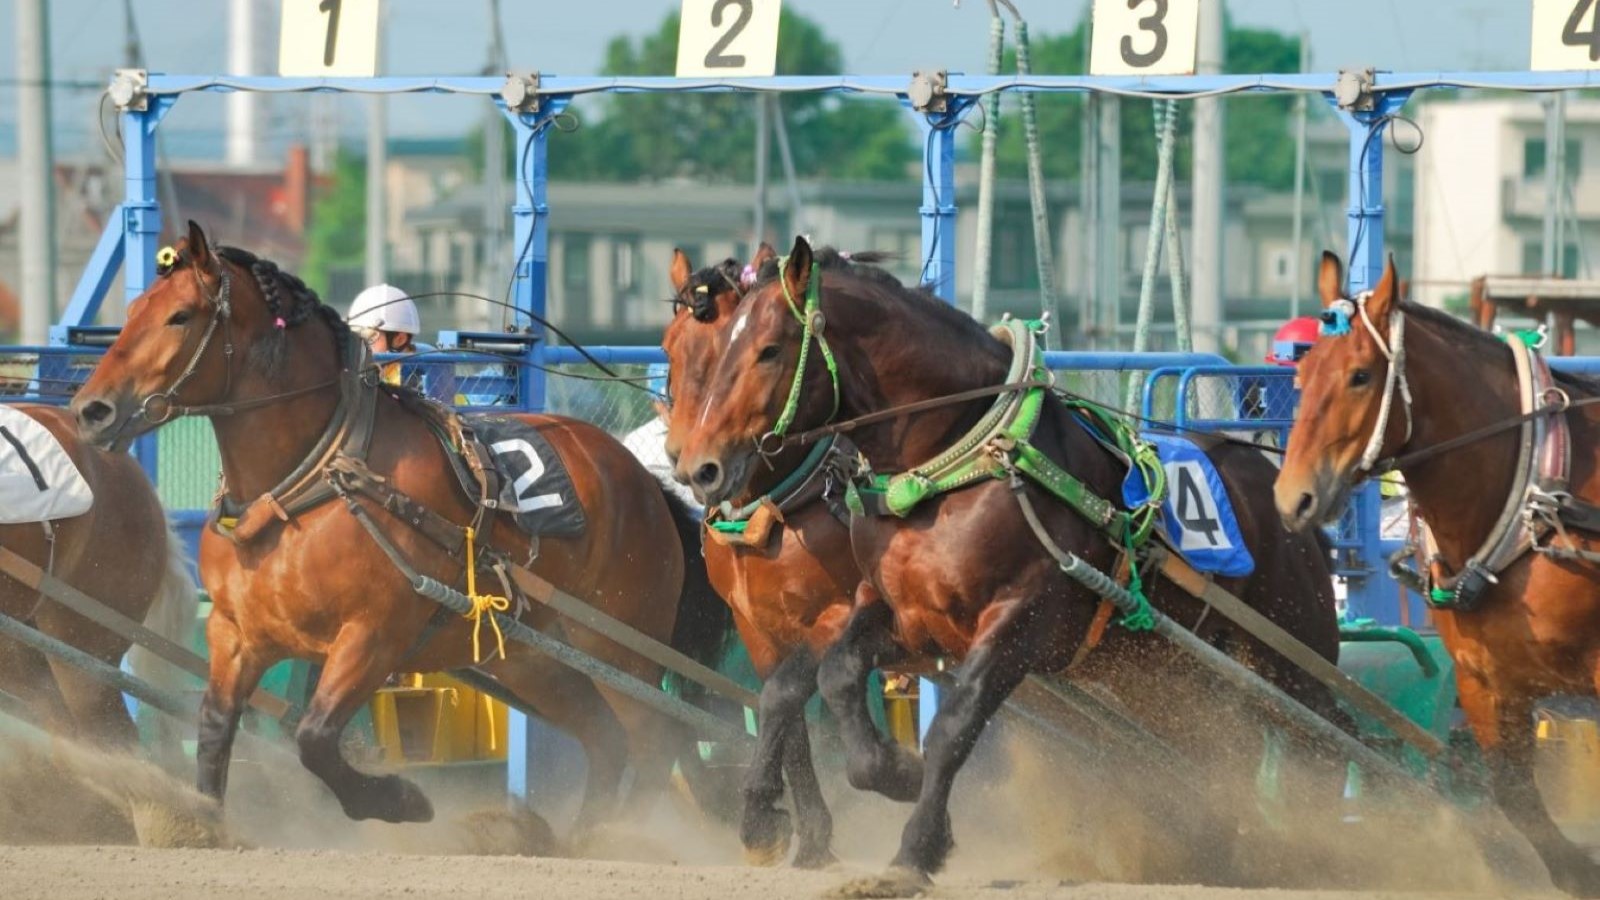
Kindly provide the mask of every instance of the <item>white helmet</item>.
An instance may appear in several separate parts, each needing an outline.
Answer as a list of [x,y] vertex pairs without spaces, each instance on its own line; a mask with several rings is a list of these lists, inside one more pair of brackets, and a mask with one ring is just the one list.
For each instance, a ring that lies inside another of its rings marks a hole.
[[366,288],[356,296],[349,310],[348,323],[351,327],[366,328],[378,331],[399,332],[417,335],[421,333],[420,318],[416,305],[403,290],[388,284],[380,284]]

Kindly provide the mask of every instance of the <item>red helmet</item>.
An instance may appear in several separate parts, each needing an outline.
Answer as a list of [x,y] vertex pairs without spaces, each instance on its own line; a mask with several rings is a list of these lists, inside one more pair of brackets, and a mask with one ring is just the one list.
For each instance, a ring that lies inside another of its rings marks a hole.
[[1295,366],[1298,362],[1317,340],[1320,333],[1321,322],[1317,316],[1302,316],[1290,320],[1280,327],[1274,336],[1271,350],[1265,358],[1267,362],[1280,365]]

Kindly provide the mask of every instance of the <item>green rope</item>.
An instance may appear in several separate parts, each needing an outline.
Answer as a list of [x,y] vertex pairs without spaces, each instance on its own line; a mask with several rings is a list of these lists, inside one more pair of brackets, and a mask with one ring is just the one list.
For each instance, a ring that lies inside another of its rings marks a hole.
[[1431,605],[1438,607],[1450,606],[1456,599],[1456,592],[1452,589],[1443,588],[1435,586],[1430,588],[1429,593],[1429,601]]
[[813,327],[813,322],[821,318],[820,303],[821,271],[819,263],[813,262],[807,288],[805,304],[803,310],[793,297],[785,272],[788,257],[778,260],[779,278],[785,299],[792,314],[802,326],[801,347],[796,372],[784,408],[770,433],[779,437],[784,436],[797,415],[811,344],[814,339],[822,355],[829,375],[833,393],[833,408],[828,420],[837,415],[841,402],[841,391],[836,361],[821,330]]
[[1137,632],[1153,630],[1156,624],[1153,610],[1143,589],[1142,580],[1139,570],[1139,561],[1136,555],[1136,543],[1132,530],[1125,533],[1125,544],[1129,567],[1129,582],[1127,588],[1128,593],[1137,604],[1136,608],[1125,613],[1120,620],[1120,624],[1128,630]]

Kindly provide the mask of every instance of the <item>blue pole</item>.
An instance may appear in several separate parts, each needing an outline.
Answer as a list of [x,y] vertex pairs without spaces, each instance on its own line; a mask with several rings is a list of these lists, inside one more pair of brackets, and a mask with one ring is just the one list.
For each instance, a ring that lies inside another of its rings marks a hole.
[[955,267],[956,233],[956,194],[955,173],[956,125],[969,101],[949,97],[949,110],[941,114],[912,112],[924,141],[923,190],[920,212],[922,221],[921,242],[923,260],[920,281],[931,286],[934,293],[948,303],[956,303]]
[[[495,98],[513,125],[517,146],[515,200],[512,208],[514,265],[512,276],[512,302],[518,310],[543,318],[546,312],[549,229],[547,195],[548,167],[548,124],[570,103],[570,97],[549,96],[542,98],[540,110],[536,113],[506,109],[503,98]],[[524,365],[520,366],[519,406],[526,411],[542,411],[546,405],[546,384],[543,369],[546,344],[543,326],[529,316],[521,316],[515,324],[519,327],[525,326],[542,340],[530,347]]]
[[[1409,97],[1408,89],[1376,94],[1371,111],[1338,110],[1349,132],[1348,216],[1348,290],[1351,295],[1373,288],[1381,278],[1385,263],[1385,209],[1383,203],[1383,139],[1389,116],[1401,108]],[[1381,546],[1382,499],[1377,482],[1369,482],[1355,491],[1346,513],[1345,532],[1358,536],[1360,560],[1350,568],[1355,572],[1346,578],[1348,612],[1351,617],[1374,619],[1389,627],[1401,624],[1402,589],[1390,575]]]

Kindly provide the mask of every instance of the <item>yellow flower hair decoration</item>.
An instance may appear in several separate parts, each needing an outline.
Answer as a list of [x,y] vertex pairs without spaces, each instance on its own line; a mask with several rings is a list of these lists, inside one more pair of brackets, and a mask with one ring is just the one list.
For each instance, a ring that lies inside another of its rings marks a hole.
[[157,251],[156,260],[159,275],[165,275],[175,266],[179,259],[177,251],[172,246],[164,246]]

